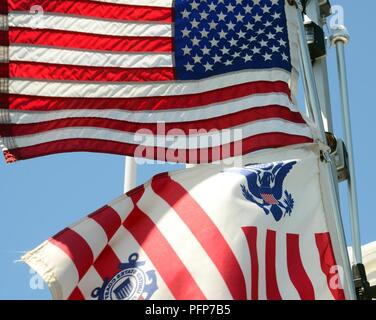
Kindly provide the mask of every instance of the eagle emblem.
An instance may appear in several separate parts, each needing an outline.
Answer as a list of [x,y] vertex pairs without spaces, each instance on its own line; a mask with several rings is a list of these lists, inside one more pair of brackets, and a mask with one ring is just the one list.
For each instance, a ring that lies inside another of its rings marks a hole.
[[278,223],[287,213],[290,217],[294,207],[294,200],[291,194],[286,190],[284,190],[283,185],[284,180],[293,167],[298,162],[294,161],[289,162],[281,162],[266,164],[260,164],[250,165],[243,168],[233,168],[228,171],[240,173],[246,177],[248,186],[244,185],[241,185],[242,193],[245,199],[254,203],[264,210],[266,215],[272,214],[274,218]]

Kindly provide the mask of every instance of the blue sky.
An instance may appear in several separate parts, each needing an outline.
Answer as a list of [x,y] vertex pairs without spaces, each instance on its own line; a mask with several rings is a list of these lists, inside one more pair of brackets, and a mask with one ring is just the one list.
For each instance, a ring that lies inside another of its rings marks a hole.
[[[57,232],[122,194],[124,174],[124,157],[112,155],[81,153],[50,156],[21,162],[9,166],[0,160],[0,299],[51,299],[46,285],[43,289],[32,289],[29,283],[36,279],[25,264],[16,262],[24,252],[32,249]],[[376,10],[376,1],[367,1],[367,10],[356,1],[350,0],[338,0],[331,3],[342,5],[345,11],[345,22],[351,34],[351,42],[346,49],[351,103],[351,113],[355,153],[362,238],[362,244],[376,240],[376,215],[370,205],[374,195],[376,175],[373,165],[376,154],[373,130],[375,126],[376,109],[373,105],[375,88],[374,74],[376,70],[376,61],[374,55],[376,44],[369,36],[369,30],[373,30],[373,15]],[[335,132],[338,136],[342,136],[335,51],[333,47],[329,52],[329,68]],[[177,166],[155,165],[147,165],[138,168],[138,183],[142,183],[158,172],[175,169]],[[343,215],[346,233],[350,244],[350,237],[345,184],[341,184],[341,192]]]

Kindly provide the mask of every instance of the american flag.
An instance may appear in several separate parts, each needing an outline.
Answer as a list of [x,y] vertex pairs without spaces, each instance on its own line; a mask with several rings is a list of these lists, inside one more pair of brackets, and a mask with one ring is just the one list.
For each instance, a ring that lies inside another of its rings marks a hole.
[[[345,299],[345,293],[341,286],[337,265],[344,265],[337,253],[333,240],[337,239],[336,232],[327,228],[333,217],[324,210],[321,187],[319,182],[318,151],[307,147],[296,150],[286,150],[274,157],[289,163],[292,158],[294,165],[282,185],[296,201],[292,211],[277,222],[271,214],[266,214],[262,208],[244,198],[241,188],[246,182],[245,177],[237,172],[236,168],[227,169],[220,165],[201,166],[168,174],[161,174],[54,236],[24,256],[24,260],[48,282],[54,299],[225,299],[270,299]],[[269,152],[247,160],[260,163],[269,157]]]
[[[208,162],[257,150],[314,141],[312,132],[293,102],[296,86],[297,46],[295,9],[284,0],[211,0],[207,1],[163,0],[64,0],[9,0],[1,2],[1,43],[2,49],[0,119],[0,143],[8,162],[61,152],[88,151],[130,155],[134,156],[139,146],[145,147],[139,156],[163,160],[187,162]],[[205,159],[196,154],[203,150],[210,155]],[[216,139],[225,129],[229,137]],[[226,146],[230,152],[224,156],[222,151]],[[167,153],[177,149],[178,156]],[[164,132],[158,129],[163,122]],[[239,151],[235,146],[237,142],[241,147]]]

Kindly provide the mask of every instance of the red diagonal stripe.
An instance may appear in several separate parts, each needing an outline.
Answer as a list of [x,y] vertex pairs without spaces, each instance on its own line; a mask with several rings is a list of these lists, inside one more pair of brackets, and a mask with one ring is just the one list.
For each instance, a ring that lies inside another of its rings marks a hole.
[[68,300],[85,300],[85,298],[81,291],[78,287],[76,287],[68,298]]
[[68,228],[67,228],[62,231],[53,237],[49,239],[50,242],[61,249],[63,251],[70,257],[77,269],[79,277],[79,281],[84,276],[91,266],[93,262],[93,255],[92,251],[90,247],[83,237],[76,232]]
[[35,46],[48,46],[66,48],[78,49],[95,50],[117,52],[172,52],[172,38],[164,37],[133,37],[92,34],[80,32],[60,30],[44,29],[40,30],[34,29],[15,27],[10,27],[6,41],[11,44],[27,44]]
[[145,252],[161,276],[175,298],[179,300],[200,300],[207,299],[183,263],[166,239],[151,219],[143,212],[139,209],[136,203],[134,209],[124,223],[124,227],[130,232]]
[[277,281],[276,270],[276,232],[272,230],[267,230],[266,241],[265,255],[266,277],[266,294],[268,300],[282,300],[281,294],[280,294]]
[[306,300],[314,300],[315,296],[314,289],[312,283],[305,270],[301,259],[299,241],[299,234],[287,234],[286,238],[287,252],[287,258],[288,272],[291,280],[293,284],[297,290],[301,299]]
[[57,13],[105,19],[141,21],[152,21],[165,22],[167,23],[172,21],[172,8],[167,8],[147,6],[128,5],[93,1],[87,0],[32,0],[8,0],[9,10],[26,11],[30,11],[30,8],[34,5],[38,5],[42,7],[45,12]]
[[255,227],[243,227],[242,229],[246,237],[248,244],[251,262],[251,300],[259,300],[258,294],[259,290],[259,266],[257,250],[257,228]]
[[108,244],[101,253],[94,263],[94,266],[96,270],[103,280],[112,278],[116,273],[120,271],[119,266],[121,262],[113,250]]
[[88,216],[96,221],[104,230],[107,236],[108,241],[110,241],[113,236],[117,230],[118,230],[121,225],[121,219],[118,213],[112,208],[108,206],[106,206]]
[[245,280],[240,266],[234,254],[229,245],[217,227],[206,213],[190,194],[187,190],[186,190],[178,183],[173,180],[168,176],[157,179],[153,179],[151,184],[153,191],[168,203],[174,210],[189,228],[198,241],[211,259],[221,274],[232,295],[235,300],[244,300],[247,298]]
[[[333,287],[333,285],[337,285],[341,286],[338,270],[332,268],[337,265],[336,263],[334,254],[329,233],[319,233],[315,235],[317,248],[319,252],[320,258],[321,268],[327,279],[327,283],[328,287],[332,294],[335,300],[344,300],[345,298],[344,292],[342,288],[338,287]],[[338,281],[332,281],[332,279],[338,279]]]

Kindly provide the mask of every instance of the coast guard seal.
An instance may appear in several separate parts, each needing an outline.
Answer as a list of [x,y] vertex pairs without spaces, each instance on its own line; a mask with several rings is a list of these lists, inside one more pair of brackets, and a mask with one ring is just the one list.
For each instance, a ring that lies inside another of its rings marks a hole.
[[146,273],[140,268],[146,263],[142,261],[138,261],[139,257],[138,253],[134,253],[129,256],[127,263],[121,263],[119,266],[120,271],[110,279],[105,279],[102,287],[98,287],[92,291],[92,297],[101,300],[149,300],[151,297],[158,288],[156,275],[154,270],[147,271]]

